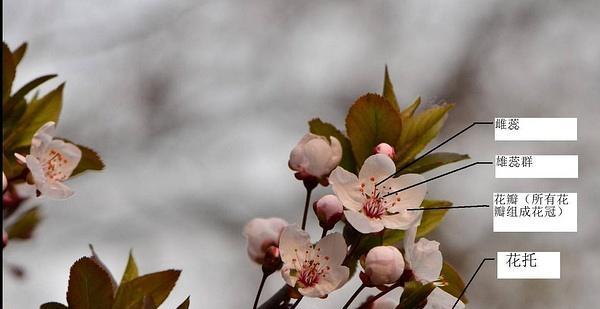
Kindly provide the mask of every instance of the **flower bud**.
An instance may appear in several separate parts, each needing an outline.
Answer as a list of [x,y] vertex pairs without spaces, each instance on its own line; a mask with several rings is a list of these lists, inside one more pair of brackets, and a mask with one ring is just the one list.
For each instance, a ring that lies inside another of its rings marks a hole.
[[398,305],[398,301],[396,301],[390,298],[380,298],[373,302],[372,307],[372,309],[395,309]]
[[323,229],[328,230],[332,229],[338,221],[342,218],[343,214],[343,206],[340,200],[334,195],[325,195],[313,204],[313,208],[319,220],[319,224]]
[[395,149],[390,145],[386,143],[379,143],[374,149],[374,153],[377,154],[384,154],[388,156],[393,159],[394,159],[395,155]]
[[327,178],[331,172],[339,163],[342,157],[342,148],[340,142],[333,136],[329,138],[308,133],[298,143],[291,152],[288,164],[291,169],[296,171],[295,175],[297,179],[301,180],[314,179],[326,185],[327,183]]
[[4,172],[2,172],[2,189],[3,187],[2,192],[4,192],[5,191],[8,185],[8,181],[6,176]]
[[247,239],[247,248],[248,256],[254,261],[259,264],[264,264],[266,254],[271,246],[279,247],[279,238],[282,231],[288,224],[285,220],[278,218],[255,218],[246,224],[243,234]]
[[370,250],[366,256],[365,263],[365,274],[368,276],[370,283],[376,286],[393,283],[397,281],[401,276],[404,270],[405,263],[401,252],[396,248],[392,246],[379,246]]
[[262,268],[263,272],[267,274],[271,274],[277,270],[281,268],[283,262],[282,262],[279,248],[275,246],[271,246],[266,250]]

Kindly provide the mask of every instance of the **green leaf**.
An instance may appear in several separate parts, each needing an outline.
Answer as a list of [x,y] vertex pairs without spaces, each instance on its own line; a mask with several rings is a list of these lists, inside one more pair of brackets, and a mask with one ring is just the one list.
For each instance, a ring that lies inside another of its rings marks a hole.
[[[423,216],[420,225],[417,230],[417,237],[422,237],[428,234],[436,228],[440,224],[448,210],[449,209],[439,209],[437,210],[431,210],[423,211]],[[420,207],[423,208],[429,208],[448,207],[452,206],[452,202],[441,200],[424,200]]]
[[329,138],[332,136],[336,138],[340,143],[342,147],[343,153],[342,158],[340,162],[340,166],[347,170],[351,172],[356,172],[356,162],[353,155],[352,151],[352,147],[349,139],[340,131],[334,126],[332,124],[321,121],[318,117],[309,121],[309,129],[311,133]]
[[5,153],[3,153],[2,158],[3,162],[2,165],[3,171],[8,179],[11,179],[20,175],[22,172],[24,168],[22,165],[18,164],[14,155],[10,156],[5,155]]
[[[442,268],[441,275],[446,283],[448,284],[439,288],[454,296],[458,298],[464,289],[465,288],[465,284],[459,273],[449,264],[445,261]],[[467,298],[464,294],[461,298],[461,301],[466,304],[469,302]]]
[[14,108],[16,104],[25,99],[25,96],[30,92],[38,87],[47,81],[57,76],[56,74],[52,74],[48,75],[44,75],[33,80],[26,84],[18,90],[9,98],[7,103],[8,107],[7,113],[10,113]]
[[110,276],[92,258],[84,257],[74,263],[70,271],[69,281],[67,295],[67,301],[70,309],[110,309],[113,303],[113,293]]
[[429,154],[417,161],[413,164],[402,170],[402,174],[413,173],[421,174],[441,166],[471,158],[466,154],[462,154],[443,152],[433,153]]
[[49,303],[42,304],[40,307],[40,309],[68,309],[68,307],[60,303],[54,302],[47,302]]
[[23,240],[31,238],[33,233],[42,219],[40,212],[40,208],[37,206],[30,209],[23,213],[10,225],[6,229],[9,239],[18,239]]
[[424,285],[422,283],[415,281],[409,281],[405,286],[400,300],[400,304],[395,308],[400,309],[410,309],[421,308],[426,302],[427,298],[436,287],[433,283],[428,283]]
[[12,52],[15,63],[17,65],[20,63],[26,52],[28,45],[26,42],[24,42],[16,49]]
[[408,107],[406,109],[402,110],[401,114],[403,121],[405,121],[409,118],[413,116],[417,108],[420,106],[421,102],[421,97],[417,97],[413,103]]
[[188,296],[184,302],[179,305],[176,309],[189,309],[190,301],[190,297]]
[[383,97],[391,103],[394,108],[398,111],[400,111],[400,108],[395,94],[393,85],[390,78],[387,65],[385,67],[384,81],[383,92]]
[[138,277],[138,270],[137,265],[132,254],[132,251],[130,250],[128,261],[124,272],[121,280],[121,284],[132,280]]
[[453,106],[453,104],[443,104],[428,109],[408,119],[404,125],[399,139],[396,145],[397,158],[400,158],[396,166],[402,166],[413,159],[419,153],[425,148],[427,144],[437,136],[445,120],[447,113]]
[[28,106],[23,116],[14,131],[9,134],[4,143],[6,149],[11,149],[23,146],[27,146],[31,144],[31,140],[35,132],[46,123],[50,121],[57,122],[59,117],[62,106],[62,96],[64,87],[64,83],[55,89],[41,98],[32,101]]
[[14,80],[16,72],[16,64],[12,53],[4,41],[3,44],[3,52],[2,50],[3,63],[2,67],[3,69],[2,80],[3,84],[2,95],[3,108],[3,112],[6,111],[6,103],[11,93],[12,88],[12,84]]
[[380,143],[384,142],[394,146],[401,135],[402,129],[402,122],[398,110],[393,107],[391,103],[380,95],[372,94],[368,94],[359,98],[351,107],[346,119],[346,130],[351,142],[352,148],[358,167],[360,167],[366,158],[373,154],[374,148]]
[[76,144],[79,149],[81,150],[82,154],[81,160],[77,166],[73,171],[72,176],[77,175],[86,171],[91,170],[99,171],[104,169],[105,165],[104,163],[96,151],[92,150],[92,149],[82,145]]
[[173,288],[180,274],[180,270],[168,270],[166,271],[158,272],[138,277],[121,285],[118,289],[113,309],[126,309],[142,302],[145,296],[150,296],[152,299],[154,304],[158,306],[163,303]]

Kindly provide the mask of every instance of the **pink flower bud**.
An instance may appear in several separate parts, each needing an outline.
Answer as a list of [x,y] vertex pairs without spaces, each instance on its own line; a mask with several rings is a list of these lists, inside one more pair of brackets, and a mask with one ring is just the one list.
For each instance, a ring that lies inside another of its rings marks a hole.
[[373,305],[372,309],[395,309],[398,305],[398,301],[396,301],[390,298],[381,298],[372,303],[374,304]]
[[282,231],[288,224],[285,220],[278,218],[255,218],[246,224],[243,234],[247,239],[247,251],[250,258],[258,264],[263,264],[265,261],[265,256],[270,247],[274,246],[278,248],[280,235]]
[[328,230],[332,229],[337,222],[342,218],[343,214],[343,206],[340,200],[334,195],[325,195],[313,204],[313,208],[319,220],[320,226],[325,229]]
[[405,263],[401,252],[396,248],[392,246],[379,246],[370,250],[367,255],[365,261],[365,273],[368,277],[371,283],[376,286],[393,283],[397,281],[401,276],[404,270]]
[[334,137],[329,138],[309,133],[301,139],[291,152],[288,164],[291,169],[297,172],[295,175],[297,179],[304,180],[313,178],[320,182],[326,182],[326,179],[334,168],[338,165],[342,157],[342,148],[340,142]]
[[395,149],[390,145],[386,143],[379,143],[374,149],[374,153],[377,154],[384,154],[388,156],[393,159],[394,159],[395,155]]
[[3,171],[2,176],[2,192],[4,192],[4,189],[5,191],[8,185],[8,181],[6,176]]

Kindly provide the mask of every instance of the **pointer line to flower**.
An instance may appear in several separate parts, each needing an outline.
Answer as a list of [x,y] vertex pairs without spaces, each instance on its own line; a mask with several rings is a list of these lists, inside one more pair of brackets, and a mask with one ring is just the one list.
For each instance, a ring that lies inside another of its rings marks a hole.
[[480,204],[476,205],[468,205],[452,206],[442,207],[422,208],[410,208],[406,210],[409,211],[416,211],[423,210],[421,211],[434,210],[453,209],[472,208],[477,208],[490,207],[490,205],[486,204]]
[[426,156],[439,148],[458,136],[476,125],[491,125],[494,123],[492,122],[473,122],[472,124],[455,134],[438,145],[417,158],[405,165],[399,169],[394,173],[388,176],[382,180],[375,184],[376,187],[391,178],[396,176],[402,171],[413,164]]
[[409,189],[420,185],[437,179],[451,174],[468,168],[476,165],[480,165],[484,164],[489,165],[494,163],[495,162],[487,161],[479,161],[470,164],[450,171],[425,180],[401,189],[387,193],[381,197],[386,197]]
[[467,289],[475,277],[478,272],[486,261],[493,261],[496,259],[494,258],[484,258],[481,262],[476,270],[468,282],[465,287],[461,292],[461,293],[452,307],[452,309],[454,309],[460,300],[461,298],[465,293]]

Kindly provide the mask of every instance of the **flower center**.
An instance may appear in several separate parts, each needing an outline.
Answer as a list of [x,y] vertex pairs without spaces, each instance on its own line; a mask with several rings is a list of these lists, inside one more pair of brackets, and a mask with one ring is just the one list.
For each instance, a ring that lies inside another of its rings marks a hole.
[[329,260],[328,256],[321,257],[319,253],[320,251],[319,247],[315,250],[316,249],[310,248],[305,251],[305,258],[301,260],[297,258],[292,260],[297,264],[298,276],[297,284],[303,288],[307,287],[311,287],[319,283],[320,279],[325,276],[329,272],[330,268],[329,266],[323,266],[320,262],[321,258]]
[[388,192],[392,191],[392,188],[390,186],[382,185],[379,187],[380,191],[375,185],[375,178],[371,176],[369,180],[370,182],[371,192],[367,192],[365,183],[361,183],[360,191],[366,199],[362,206],[361,212],[365,215],[370,218],[374,218],[378,219],[387,214],[388,212],[388,208],[395,206],[397,202],[400,202],[400,198],[397,197],[393,198],[386,198],[382,197]]
[[387,209],[388,208],[384,205],[387,203],[380,198],[375,196],[370,196],[363,204],[363,210],[365,215],[371,218],[379,218],[386,213]]
[[66,175],[62,171],[63,167],[69,162],[61,153],[54,150],[52,150],[47,154],[50,158],[42,164],[46,177],[52,180],[56,180],[61,181],[67,179]]

